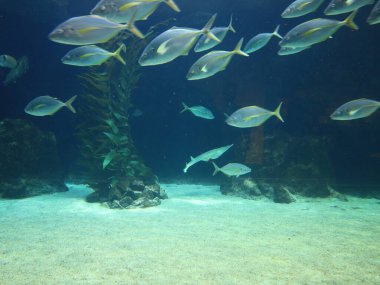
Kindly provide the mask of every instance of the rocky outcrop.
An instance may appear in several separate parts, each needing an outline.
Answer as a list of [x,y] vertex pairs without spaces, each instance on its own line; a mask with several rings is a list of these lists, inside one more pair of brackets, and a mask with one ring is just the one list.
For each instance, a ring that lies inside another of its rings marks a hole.
[[6,119],[0,122],[0,196],[4,198],[21,198],[43,194],[66,191],[68,191],[64,183],[64,174],[58,154],[57,145],[54,134],[49,132],[43,132],[30,122],[18,119]]

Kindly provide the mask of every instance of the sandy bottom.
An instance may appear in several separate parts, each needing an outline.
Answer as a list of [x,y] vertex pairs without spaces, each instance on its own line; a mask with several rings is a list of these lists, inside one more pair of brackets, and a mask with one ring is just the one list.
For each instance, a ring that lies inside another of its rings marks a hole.
[[222,196],[216,186],[182,185],[163,185],[170,197],[160,207],[135,210],[109,210],[97,204],[87,204],[83,199],[90,191],[83,186],[70,185],[70,192],[43,196],[22,200],[0,201],[0,285],[33,284],[166,284],[380,284],[380,205],[378,200],[350,198],[350,203],[333,200],[320,200],[302,201],[289,205],[276,204],[266,201],[252,201]]

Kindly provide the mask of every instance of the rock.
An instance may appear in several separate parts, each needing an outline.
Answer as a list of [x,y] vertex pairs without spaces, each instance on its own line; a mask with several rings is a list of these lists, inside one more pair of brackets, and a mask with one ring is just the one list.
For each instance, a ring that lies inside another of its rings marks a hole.
[[134,201],[133,198],[129,197],[130,196],[126,196],[120,200],[119,203],[120,207],[122,208],[126,208],[131,205],[132,205]]
[[328,185],[327,184],[327,188],[329,192],[329,196],[345,202],[348,202],[348,198],[343,194],[338,192],[330,186]]
[[221,184],[220,190],[222,194],[227,195],[231,195],[241,197],[247,199],[257,199],[261,197],[262,195],[260,188],[256,182],[253,179],[240,177],[241,178],[232,178],[225,180],[225,182]]
[[68,190],[64,183],[64,173],[58,153],[58,148],[54,134],[49,132],[43,132],[33,124],[27,121],[19,119],[6,119],[0,122],[0,196],[6,198],[21,198],[57,192],[67,191]]
[[273,201],[277,203],[285,203],[290,204],[288,203],[296,202],[296,198],[291,194],[288,188],[288,187],[280,185],[279,186],[274,188],[275,189],[274,193],[274,197]]
[[145,185],[143,181],[139,180],[135,180],[130,184],[130,188],[134,191],[140,191],[140,192],[144,191],[145,187]]

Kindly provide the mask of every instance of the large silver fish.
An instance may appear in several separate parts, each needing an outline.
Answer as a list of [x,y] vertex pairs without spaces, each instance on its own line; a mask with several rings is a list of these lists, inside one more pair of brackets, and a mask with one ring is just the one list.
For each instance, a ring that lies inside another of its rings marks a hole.
[[223,41],[229,31],[236,33],[236,32],[232,25],[232,21],[233,19],[231,15],[229,26],[225,27],[215,27],[211,29],[211,32],[221,41],[219,42],[211,39],[205,35],[202,35],[199,40],[195,46],[194,51],[196,52],[200,52],[211,49],[217,45],[222,41]]
[[224,146],[219,148],[213,149],[203,153],[194,158],[194,157],[191,156],[191,159],[189,163],[186,163],[186,165],[184,169],[183,170],[185,174],[189,168],[193,165],[201,161],[208,161],[212,159],[216,159],[220,157],[222,155],[230,148],[234,145],[232,144],[230,145]]
[[175,11],[180,12],[180,10],[176,4],[173,0],[100,0],[97,4],[92,10],[90,14],[102,16],[114,22],[119,23],[127,23],[131,20],[134,15],[136,21],[141,20],[145,20],[153,13],[154,13],[161,3],[165,3],[169,6]]
[[190,107],[186,105],[186,104],[182,102],[182,104],[184,108],[181,112],[182,113],[186,111],[189,111],[196,116],[201,118],[208,119],[213,119],[215,118],[213,114],[210,110],[203,106],[194,106]]
[[213,162],[212,162],[214,169],[213,176],[219,172],[221,172],[228,176],[233,176],[238,177],[240,176],[251,172],[251,168],[248,167],[248,166],[238,163],[229,163],[224,166],[220,168]]
[[232,57],[236,54],[249,57],[250,56],[241,50],[243,41],[242,38],[238,43],[233,51],[212,51],[198,59],[191,67],[187,75],[187,80],[197,80],[207,78],[212,76],[221,71],[225,70],[228,65],[232,59]]
[[260,107],[256,106],[252,106],[244,107],[236,111],[227,118],[226,122],[228,125],[240,128],[245,128],[256,127],[261,125],[267,121],[270,117],[275,116],[282,122],[284,121],[280,113],[282,102],[281,102],[275,111],[270,111]]
[[368,99],[363,98],[348,102],[344,104],[335,110],[330,116],[331,119],[336,120],[351,120],[363,118],[367,117],[374,113],[380,106],[380,102]]
[[375,0],[332,0],[327,7],[324,12],[327,15],[334,15],[346,13],[354,11],[364,6],[373,4]]
[[278,33],[280,26],[277,26],[273,33],[261,33],[257,35],[250,39],[243,49],[245,53],[249,54],[254,52],[262,48],[266,45],[267,45],[273,36],[275,36],[281,39],[282,39],[282,36]]
[[317,10],[324,1],[325,0],[296,0],[287,7],[282,14],[282,18],[290,18],[299,17],[308,14]]
[[370,25],[379,24],[380,22],[380,0],[375,4],[375,5],[372,10],[367,20],[367,21]]
[[216,18],[216,14],[214,14],[203,29],[199,30],[190,28],[184,28],[174,27],[162,33],[149,43],[144,50],[139,60],[139,64],[142,66],[157,65],[166,63],[172,61],[178,57],[187,55],[201,35],[205,34],[212,39],[216,41],[220,41],[210,30]]
[[76,112],[72,105],[77,96],[74,96],[67,101],[68,102],[63,102],[57,99],[50,96],[41,96],[32,100],[25,108],[25,112],[28,114],[35,116],[42,116],[53,115],[62,108],[66,107],[71,111],[75,114]]
[[144,37],[140,31],[134,26],[134,18],[129,23],[124,25],[112,22],[105,18],[95,15],[90,15],[88,16],[83,16],[71,18],[58,26],[49,34],[49,37],[52,41],[64,44],[75,45],[88,45],[106,42],[115,36],[120,32],[124,30],[128,30],[140,38]]
[[307,47],[324,41],[328,39],[335,33],[343,26],[347,26],[357,31],[358,27],[353,21],[358,11],[354,11],[349,17],[342,21],[340,21],[329,19],[323,19],[319,18],[301,24],[297,26],[288,32],[280,43],[281,47],[297,48],[302,47]]
[[102,64],[110,58],[114,57],[119,60],[122,64],[126,63],[120,55],[120,52],[126,49],[125,45],[123,44],[114,52],[110,52],[99,47],[94,45],[81,46],[71,50],[61,59],[62,63],[69,65],[80,66],[94,66]]

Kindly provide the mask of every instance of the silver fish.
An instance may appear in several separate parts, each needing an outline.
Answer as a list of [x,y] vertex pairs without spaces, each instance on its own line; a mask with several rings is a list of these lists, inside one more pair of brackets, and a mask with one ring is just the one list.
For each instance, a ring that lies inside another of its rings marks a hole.
[[282,18],[290,18],[299,17],[308,14],[317,10],[321,5],[324,1],[325,0],[296,0],[287,7],[282,14]]
[[202,30],[187,28],[172,27],[172,28],[162,33],[149,43],[144,50],[139,60],[139,64],[142,66],[157,65],[166,63],[172,61],[178,57],[187,55],[201,35],[205,34],[213,40],[220,41],[216,36],[212,34],[210,30],[216,18],[216,14],[214,14]]
[[214,169],[213,176],[219,172],[221,172],[228,176],[234,176],[238,177],[240,176],[251,172],[251,168],[248,167],[248,166],[238,163],[229,163],[224,166],[220,168],[213,162],[212,162]]
[[41,96],[34,99],[25,107],[24,111],[28,114],[35,116],[42,116],[53,115],[62,108],[66,107],[71,111],[75,114],[76,112],[72,105],[77,96],[74,96],[67,101],[68,102],[63,102],[57,99],[50,96]]
[[16,67],[17,65],[17,60],[11,56],[7,55],[0,55],[0,67],[10,68],[11,69]]
[[278,33],[280,26],[277,26],[273,33],[261,33],[255,36],[251,39],[248,42],[244,48],[244,52],[248,54],[252,53],[262,48],[266,45],[267,45],[273,36],[275,36],[281,39],[282,39],[282,36]]
[[194,158],[195,157],[191,157],[191,159],[189,163],[186,163],[186,165],[183,171],[185,174],[189,168],[193,165],[201,161],[208,161],[212,159],[216,159],[220,157],[222,155],[230,148],[234,145],[232,144],[226,146],[210,150],[201,154]]
[[219,44],[222,40],[223,41],[229,31],[236,33],[236,32],[232,25],[232,15],[228,27],[216,27],[211,29],[211,32],[221,41],[219,42],[215,41],[206,36],[207,35],[202,35],[199,40],[195,46],[194,51],[197,52],[201,52],[212,48]]
[[106,42],[124,30],[128,30],[137,36],[137,37],[144,38],[142,34],[134,25],[134,18],[131,19],[129,23],[124,25],[112,22],[105,18],[95,15],[90,15],[86,16],[83,16],[71,18],[57,26],[49,35],[49,39],[55,42],[72,45],[88,45]]
[[102,64],[110,58],[114,57],[119,60],[122,64],[126,63],[120,55],[120,52],[126,49],[125,45],[123,44],[113,53],[94,45],[81,46],[69,51],[61,60],[65,64],[77,66],[94,66]]
[[353,21],[358,11],[354,11],[349,17],[342,21],[340,21],[329,19],[315,19],[301,24],[297,26],[288,32],[280,43],[281,47],[297,48],[301,47],[305,47],[322,42],[328,39],[335,33],[343,26],[347,26],[357,31],[358,27]]
[[270,117],[275,116],[281,121],[284,122],[284,121],[280,113],[282,102],[281,102],[275,111],[270,111],[260,107],[256,106],[250,106],[242,108],[236,111],[227,118],[226,122],[228,125],[240,128],[247,128],[259,126],[266,122]]
[[327,15],[334,15],[346,13],[350,12],[355,11],[364,6],[373,4],[375,0],[332,0],[327,7],[324,12]]
[[348,102],[344,104],[335,110],[330,117],[333,120],[351,120],[363,118],[367,117],[374,113],[380,106],[380,102],[368,99],[363,98]]
[[114,22],[119,23],[127,23],[131,20],[134,15],[135,21],[142,20],[146,20],[150,15],[156,11],[160,4],[164,2],[174,10],[180,13],[180,10],[176,4],[173,0],[144,0],[140,1],[134,0],[100,0],[97,4],[92,10],[90,14],[102,16]]
[[182,101],[182,104],[184,108],[181,112],[182,113],[186,111],[189,111],[195,115],[195,116],[206,119],[213,119],[215,118],[212,112],[208,109],[202,106],[195,106],[189,107],[184,103]]
[[373,8],[367,20],[367,21],[370,25],[379,24],[380,22],[380,0],[379,0]]
[[238,43],[233,51],[212,51],[203,56],[194,63],[191,67],[187,75],[187,80],[197,80],[207,78],[212,76],[221,71],[225,70],[228,65],[231,61],[233,56],[236,54],[248,57],[249,55],[241,50],[243,39],[241,39]]

